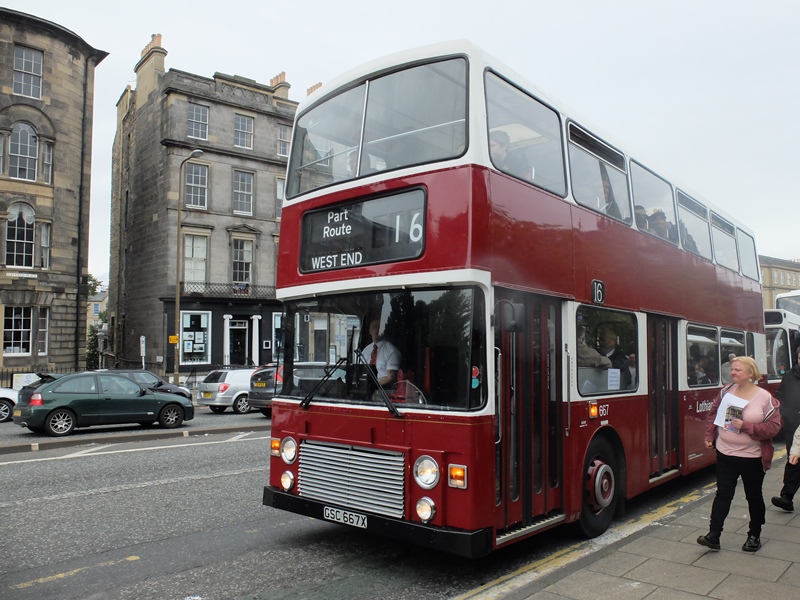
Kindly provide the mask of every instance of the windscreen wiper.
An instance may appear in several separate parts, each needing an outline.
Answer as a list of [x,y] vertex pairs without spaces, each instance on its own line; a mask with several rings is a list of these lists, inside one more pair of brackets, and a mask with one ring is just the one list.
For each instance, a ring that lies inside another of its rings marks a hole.
[[307,408],[319,389],[329,380],[334,372],[346,361],[346,357],[341,357],[335,364],[328,367],[324,367],[325,373],[309,392],[301,402],[300,405],[301,408]]
[[385,390],[380,384],[376,374],[361,353],[357,351],[356,356],[358,361],[367,367],[366,370],[369,377],[376,387],[382,400],[392,414],[401,419],[403,416],[391,400]]

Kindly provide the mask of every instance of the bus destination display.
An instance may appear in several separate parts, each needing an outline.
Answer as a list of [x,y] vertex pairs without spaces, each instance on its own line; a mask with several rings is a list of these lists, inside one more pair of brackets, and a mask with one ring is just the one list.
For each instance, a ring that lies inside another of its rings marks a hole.
[[425,196],[422,190],[416,189],[402,193],[352,204],[335,206],[305,214],[303,218],[300,268],[302,272],[324,271],[401,260],[407,260],[420,257],[424,249],[425,233]]

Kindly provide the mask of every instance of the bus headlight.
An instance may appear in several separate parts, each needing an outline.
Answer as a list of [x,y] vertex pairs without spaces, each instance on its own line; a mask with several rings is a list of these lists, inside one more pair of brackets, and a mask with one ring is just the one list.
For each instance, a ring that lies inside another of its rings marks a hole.
[[427,497],[422,497],[416,504],[416,513],[423,523],[427,523],[435,517],[436,509],[433,500]]
[[434,458],[424,455],[418,458],[415,462],[413,472],[415,480],[419,486],[426,490],[431,489],[437,485],[440,475],[439,467]]
[[281,486],[284,491],[290,491],[294,486],[294,475],[289,471],[285,471],[281,476]]
[[282,440],[280,448],[280,453],[281,457],[286,464],[293,464],[297,457],[297,443],[293,438],[287,437]]

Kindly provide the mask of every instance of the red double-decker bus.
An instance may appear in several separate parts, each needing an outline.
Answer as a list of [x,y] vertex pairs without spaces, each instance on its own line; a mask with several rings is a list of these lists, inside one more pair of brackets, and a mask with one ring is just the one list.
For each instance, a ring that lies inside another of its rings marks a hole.
[[723,381],[728,354],[749,355],[766,367],[762,302],[755,240],[748,228],[620,147],[585,121],[563,111],[540,90],[467,42],[452,42],[407,52],[363,65],[316,91],[299,108],[294,128],[279,242],[277,292],[284,305],[282,345],[283,381],[273,400],[270,473],[263,504],[469,557],[477,557],[558,524],[571,522],[589,537],[603,533],[626,499],[713,462],[714,454],[703,445],[704,419]]

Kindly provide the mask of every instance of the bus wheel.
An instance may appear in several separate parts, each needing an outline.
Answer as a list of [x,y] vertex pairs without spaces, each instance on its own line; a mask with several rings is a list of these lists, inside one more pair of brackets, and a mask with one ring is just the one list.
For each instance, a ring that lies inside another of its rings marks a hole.
[[595,438],[591,443],[588,449],[584,465],[583,497],[581,514],[579,521],[579,528],[582,534],[590,538],[597,537],[607,530],[613,518],[618,500],[617,474],[618,470],[617,461],[612,446],[607,440],[600,438]]

